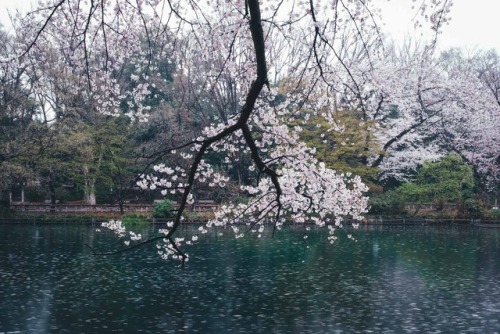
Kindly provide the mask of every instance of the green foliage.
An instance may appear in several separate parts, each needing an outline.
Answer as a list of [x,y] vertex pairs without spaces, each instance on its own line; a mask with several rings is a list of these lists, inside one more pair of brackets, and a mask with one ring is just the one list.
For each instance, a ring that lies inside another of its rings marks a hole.
[[208,211],[204,212],[191,212],[187,211],[189,212],[184,212],[183,215],[184,219],[189,222],[206,222],[214,218],[214,217],[213,213]]
[[354,111],[339,112],[335,114],[334,119],[337,124],[338,129],[334,129],[331,124],[321,117],[315,116],[310,118],[307,125],[300,125],[303,129],[301,134],[301,138],[310,147],[316,148],[316,158],[325,163],[327,167],[334,169],[339,173],[351,173],[355,175],[359,175],[362,179],[371,189],[375,188],[375,184],[379,173],[379,169],[368,166],[368,161],[371,156],[380,154],[380,146],[373,133],[374,126],[373,122],[363,120],[363,116],[360,112]]
[[369,200],[369,214],[402,214],[406,212],[404,208],[405,204],[400,195],[395,192],[391,191],[384,194],[376,194],[371,196]]
[[480,201],[476,199],[472,198],[467,198],[469,199],[465,199],[463,203],[464,211],[475,216],[480,216],[482,213],[482,206]]
[[57,187],[59,188],[56,188],[55,193],[56,199],[60,201],[60,202],[64,202],[73,201],[81,199],[82,195],[82,193],[76,188]]
[[433,202],[430,196],[427,195],[428,187],[419,185],[415,183],[405,183],[400,186],[395,192],[400,199],[405,202],[410,203],[426,203]]
[[124,214],[122,218],[122,224],[128,229],[132,228],[133,227],[139,227],[146,226],[150,224],[150,222],[145,216],[138,214]]
[[114,197],[114,190],[112,185],[111,185],[107,182],[97,182],[95,186],[96,203],[100,204],[109,203],[113,203],[115,198]]
[[110,203],[114,201],[110,189],[120,190],[129,184],[129,179],[134,177],[135,173],[131,172],[134,166],[133,160],[130,158],[135,154],[129,138],[131,134],[128,122],[124,117],[113,118],[99,117],[92,125],[84,124],[80,124],[79,128],[75,128],[69,135],[73,143],[81,143],[73,149],[74,155],[71,161],[68,162],[65,169],[72,179],[86,192],[98,195],[98,201]]
[[[137,175],[135,146],[131,142],[132,131],[129,118],[123,117],[109,117],[101,115],[94,115],[88,120],[72,118],[70,123],[64,118],[60,120],[50,128],[52,139],[50,144],[46,143],[37,159],[30,162],[41,184],[51,196],[61,200],[74,200],[83,198],[90,203],[91,198],[100,190],[99,197],[100,203],[110,203],[116,201],[115,194],[122,196]],[[62,189],[63,185],[75,185],[75,188]]]
[[165,199],[160,203],[156,204],[153,209],[153,217],[156,218],[169,218],[173,217],[173,214],[174,206],[173,202],[167,199]]
[[29,202],[44,202],[48,197],[48,193],[43,188],[36,186],[29,186],[25,188],[25,200]]
[[497,209],[492,209],[486,212],[485,212],[484,216],[486,219],[499,220],[500,220],[500,209],[496,208]]
[[418,174],[415,182],[404,184],[396,189],[396,193],[407,203],[438,203],[453,202],[458,203],[473,197],[474,179],[472,167],[463,162],[461,158],[457,155],[449,155],[439,161],[435,162],[425,162],[422,167],[418,170]]

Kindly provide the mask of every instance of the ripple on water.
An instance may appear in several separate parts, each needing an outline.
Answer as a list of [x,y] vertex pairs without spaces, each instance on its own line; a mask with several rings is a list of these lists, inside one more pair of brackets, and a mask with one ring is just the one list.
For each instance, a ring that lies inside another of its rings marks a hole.
[[310,230],[306,243],[298,230],[283,231],[273,240],[266,238],[259,240],[250,238],[235,240],[227,236],[208,235],[189,249],[191,260],[183,270],[177,269],[175,263],[162,261],[154,254],[154,247],[115,257],[95,257],[82,245],[87,242],[100,249],[109,249],[121,244],[107,233],[96,234],[95,230],[83,225],[1,226],[0,234],[5,240],[0,243],[0,331],[75,333],[80,332],[104,333],[115,332],[176,332],[183,331],[209,333],[231,332],[235,333],[262,332],[285,333],[370,333],[374,332],[395,333],[415,332],[438,333],[464,332],[471,333],[500,332],[500,297],[499,232],[484,233],[468,229],[398,228],[363,230],[354,232],[357,242],[352,242],[341,236],[335,245],[328,245],[325,234]]

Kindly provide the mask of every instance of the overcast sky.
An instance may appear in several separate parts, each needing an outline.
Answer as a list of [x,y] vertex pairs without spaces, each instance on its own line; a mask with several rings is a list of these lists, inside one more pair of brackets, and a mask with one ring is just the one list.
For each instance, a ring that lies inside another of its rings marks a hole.
[[[495,48],[500,52],[500,0],[453,0],[454,4],[452,8],[451,21],[449,25],[444,27],[442,34],[439,37],[439,48],[442,50],[453,46],[486,49]],[[414,32],[412,19],[415,17],[415,11],[411,10],[412,0],[374,0],[374,2],[379,1],[382,6],[385,26],[385,30],[391,34],[397,40],[402,40],[405,35],[418,36],[422,32]],[[5,26],[9,26],[8,15],[8,10],[13,11],[18,8],[24,11],[28,10],[30,7],[31,0],[0,0],[0,20]]]
[[[451,9],[451,21],[443,29],[438,41],[441,50],[453,47],[462,47],[486,49],[495,48],[500,52],[500,0],[453,0],[453,5]],[[383,6],[382,11],[386,30],[397,40],[402,40],[406,34],[420,35],[421,31],[416,33],[413,27],[413,19],[415,15],[415,11],[411,9],[412,0],[374,0],[380,1]]]

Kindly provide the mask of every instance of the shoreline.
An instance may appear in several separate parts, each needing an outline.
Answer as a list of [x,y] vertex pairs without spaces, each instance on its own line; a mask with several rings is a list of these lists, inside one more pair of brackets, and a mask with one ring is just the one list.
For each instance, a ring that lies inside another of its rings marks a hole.
[[[399,226],[432,225],[442,225],[446,224],[457,225],[469,225],[478,227],[493,228],[500,227],[500,220],[480,218],[466,218],[434,217],[412,217],[410,218],[398,216],[378,216],[376,217],[368,217],[363,221],[355,221],[361,226]],[[115,214],[111,215],[103,215],[81,214],[77,215],[45,214],[37,214],[25,215],[14,215],[6,217],[0,217],[0,224],[33,224],[37,223],[54,224],[56,223],[69,224],[79,223],[84,224],[97,224],[111,220],[119,220],[124,217]],[[194,215],[196,216],[186,218],[182,223],[187,225],[196,224],[205,224],[209,219],[208,215]],[[153,224],[165,224],[172,219],[163,219],[153,218],[144,214],[143,220]],[[295,223],[290,221],[283,224],[286,225],[316,225],[313,223]],[[351,226],[353,220],[345,220],[343,226]],[[239,225],[246,225],[242,223]]]

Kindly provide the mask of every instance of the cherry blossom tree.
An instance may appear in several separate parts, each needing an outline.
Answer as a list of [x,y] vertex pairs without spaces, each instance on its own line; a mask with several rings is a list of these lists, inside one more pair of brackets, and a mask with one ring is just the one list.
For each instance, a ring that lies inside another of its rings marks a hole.
[[[458,154],[474,168],[477,182],[481,181],[481,188],[495,188],[498,183],[498,158],[500,154],[498,144],[498,124],[500,112],[497,98],[498,90],[498,62],[494,52],[473,52],[468,55],[457,49],[447,51],[437,58],[428,47],[414,48],[404,47],[402,53],[389,50],[382,65],[375,66],[362,84],[365,100],[372,112],[368,117],[378,122],[379,130],[375,132],[382,144],[383,153],[372,160],[372,165],[380,167],[383,171],[382,178],[394,178],[400,181],[406,181],[412,178],[412,172],[425,161],[434,161],[451,152]],[[395,74],[401,79],[396,82],[388,79]]]
[[[427,47],[417,48],[410,50],[406,49],[403,53],[393,49],[386,55],[385,62],[379,65],[372,73],[370,84],[371,90],[367,103],[371,104],[373,112],[370,117],[377,121],[380,130],[376,132],[382,145],[382,153],[371,162],[372,166],[380,167],[383,171],[382,179],[390,177],[403,181],[407,180],[409,170],[414,170],[426,160],[435,160],[441,156],[440,147],[432,140],[434,125],[439,120],[446,105],[449,89],[445,84],[435,66],[431,51]],[[399,79],[398,81],[390,80],[395,74]]]
[[453,87],[453,96],[455,103],[448,109],[442,124],[440,133],[444,142],[449,146],[449,150],[456,152],[466,161],[474,167],[477,181],[481,183],[481,188],[488,190],[498,189],[500,161],[500,135],[498,131],[500,124],[500,105],[498,97],[500,82],[500,58],[495,51],[473,51],[468,53],[463,50],[453,49],[441,54],[439,65],[442,69],[448,81]]
[[[221,96],[230,97],[231,110],[226,110],[201,132],[194,137],[164,148],[161,155],[164,161],[156,165],[153,173],[143,175],[139,185],[146,189],[161,189],[163,194],[178,194],[181,199],[176,217],[159,236],[140,241],[119,252],[157,241],[161,257],[174,257],[186,261],[188,257],[180,246],[197,240],[199,235],[193,235],[191,240],[180,240],[175,233],[181,223],[184,210],[193,200],[193,191],[198,183],[214,187],[224,187],[228,180],[204,159],[209,152],[217,152],[231,156],[236,152],[249,156],[255,182],[240,186],[248,198],[246,203],[229,203],[221,207],[213,219],[199,229],[201,235],[211,226],[230,226],[238,238],[248,230],[261,235],[269,222],[275,231],[287,220],[300,223],[311,222],[323,227],[331,219],[336,225],[328,225],[331,241],[335,240],[334,232],[345,217],[360,219],[367,206],[367,199],[363,194],[367,189],[358,176],[336,173],[317,160],[314,147],[308,147],[300,139],[301,126],[289,127],[286,123],[299,118],[305,123],[318,116],[336,126],[333,115],[338,109],[339,101],[352,103],[367,116],[377,112],[369,105],[360,82],[375,68],[380,55],[371,45],[379,44],[378,12],[373,1],[272,1],[244,0],[207,2],[203,1],[144,0],[128,1],[45,0],[39,3],[38,9],[17,20],[17,31],[24,41],[17,46],[16,61],[31,65],[35,75],[51,55],[60,60],[55,70],[75,77],[66,83],[69,90],[101,113],[112,115],[123,113],[134,119],[146,119],[150,108],[146,102],[157,86],[154,78],[161,77],[159,60],[173,64],[175,70],[173,75],[181,87],[195,87],[181,91],[175,106],[188,106],[189,98],[197,98],[208,90],[222,92]],[[423,1],[420,9],[423,19],[437,32],[447,20],[451,0]],[[292,88],[284,98],[278,98],[277,84],[270,79],[292,82]],[[127,234],[119,222],[109,222],[105,226],[135,241],[140,238],[134,234]],[[394,85],[399,81],[388,70],[380,76]],[[429,108],[436,98],[432,92],[418,90],[417,95],[428,94]],[[41,92],[46,87],[42,79],[33,82],[34,90]],[[360,53],[366,58],[359,66],[355,66]],[[425,117],[432,117],[432,111],[425,110]],[[180,158],[186,163],[172,164]]]

